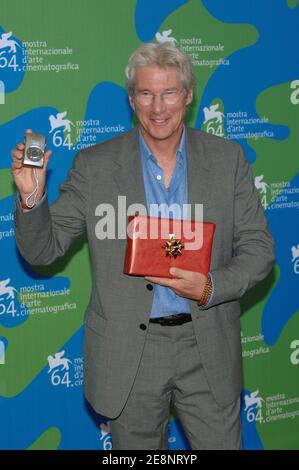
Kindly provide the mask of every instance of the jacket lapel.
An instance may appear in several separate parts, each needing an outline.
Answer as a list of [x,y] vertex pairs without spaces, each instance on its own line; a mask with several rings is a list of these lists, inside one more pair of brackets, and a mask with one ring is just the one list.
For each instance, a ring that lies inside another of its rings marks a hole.
[[[140,152],[138,128],[134,128],[128,135],[118,158],[115,162],[117,167],[114,172],[114,178],[119,191],[119,195],[126,196],[126,207],[127,215],[134,215],[137,210],[142,215],[142,209],[136,205],[142,204],[146,210],[146,198],[144,188],[142,166]],[[131,277],[123,274],[126,284],[126,290],[132,292],[131,296],[134,300],[132,311],[141,305],[143,308],[136,311],[136,315],[144,322],[148,319],[152,304],[152,297],[146,288],[147,281],[143,277],[135,276]],[[123,260],[125,255],[125,242],[116,245],[113,255],[117,260]]]
[[[114,177],[119,190],[119,195],[125,195],[126,197],[127,209],[130,205],[141,204],[146,208],[146,199],[144,187],[142,168],[140,153],[138,128],[134,128],[129,134],[117,161],[116,160],[117,167],[114,173]],[[131,210],[133,214],[136,210]]]
[[[203,204],[203,220],[208,222],[211,200],[210,195],[211,193],[212,183],[210,167],[208,157],[205,152],[204,147],[200,139],[200,134],[191,129],[187,129],[186,141],[188,165],[188,192],[189,196],[188,198],[192,208],[192,214],[191,218],[195,219],[194,214],[194,204]],[[196,302],[189,300],[189,304],[191,312],[196,318],[200,315],[202,315],[202,311],[200,311]]]
[[212,186],[210,167],[208,157],[205,153],[203,144],[202,143],[197,132],[192,129],[187,129],[186,139],[187,159],[188,183],[188,201],[192,208],[191,217],[195,218],[194,211],[194,204],[203,204],[203,216],[204,220],[207,220],[206,216],[207,216],[209,210],[211,186]]

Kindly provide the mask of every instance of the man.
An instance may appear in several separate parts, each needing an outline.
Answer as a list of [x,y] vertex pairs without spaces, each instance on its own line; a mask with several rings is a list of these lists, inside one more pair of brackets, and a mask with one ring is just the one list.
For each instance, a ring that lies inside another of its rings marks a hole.
[[[93,277],[92,292],[85,319],[85,395],[96,411],[109,418],[114,449],[167,449],[167,428],[170,404],[174,406],[192,449],[237,449],[241,448],[240,409],[240,394],[242,387],[242,371],[239,299],[245,292],[269,273],[273,263],[273,244],[246,159],[239,145],[205,133],[184,127],[185,112],[193,97],[194,78],[190,59],[177,48],[167,43],[142,45],[131,56],[126,70],[129,101],[139,120],[139,126],[129,132],[80,152],[76,157],[67,182],[62,184],[60,196],[49,209],[45,192],[46,166],[39,171],[40,184],[35,207],[28,209],[28,198],[35,187],[32,170],[22,166],[24,144],[18,144],[13,153],[13,175],[20,194],[15,201],[16,238],[20,251],[30,264],[49,264],[66,252],[72,241],[86,229],[91,257]],[[98,239],[95,228],[98,221],[98,205],[104,201],[117,209],[118,195],[126,195],[127,205],[142,204],[151,210],[153,204],[203,204],[204,220],[216,223],[210,275],[177,269],[171,269],[172,279],[132,277],[122,273],[126,241],[122,239]],[[51,155],[46,152],[46,164]]]

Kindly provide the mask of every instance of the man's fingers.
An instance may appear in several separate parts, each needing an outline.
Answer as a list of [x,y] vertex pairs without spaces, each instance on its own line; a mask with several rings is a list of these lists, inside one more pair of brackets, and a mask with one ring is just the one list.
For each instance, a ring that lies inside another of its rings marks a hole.
[[24,151],[25,146],[23,143],[19,142],[16,146],[16,148],[11,151],[11,154],[13,161],[12,167],[15,169],[21,167],[24,155],[23,149]]
[[145,279],[156,284],[158,284],[162,286],[172,288],[176,294],[180,295],[179,292],[181,292],[182,284],[181,286],[182,281],[178,279],[173,278],[153,277],[145,277]]
[[181,268],[171,267],[169,271],[171,275],[175,277],[175,278],[184,279],[189,279],[192,275],[193,274],[191,271],[180,269]]
[[22,168],[22,161],[14,161],[12,165],[12,168],[13,170]]
[[13,161],[14,160],[22,160],[23,158],[23,152],[21,150],[17,150],[15,148],[12,152]]
[[12,154],[13,161],[22,161],[23,159],[23,152],[22,152],[19,150],[15,150]]
[[151,282],[163,285],[167,285],[164,283],[166,283],[170,280],[168,278],[158,277],[153,277],[149,276],[151,277],[145,277],[145,280],[147,280]]
[[159,277],[145,277],[145,279],[151,282],[168,287],[174,287],[173,283],[174,279]]
[[47,167],[49,160],[52,154],[52,150],[49,150],[45,152],[44,157],[44,170]]

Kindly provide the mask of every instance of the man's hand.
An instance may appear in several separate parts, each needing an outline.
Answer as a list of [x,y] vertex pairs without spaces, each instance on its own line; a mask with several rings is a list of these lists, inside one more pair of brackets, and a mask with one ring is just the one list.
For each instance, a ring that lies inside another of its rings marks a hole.
[[177,268],[170,268],[169,273],[174,276],[174,278],[150,277],[144,277],[148,281],[172,288],[177,295],[188,298],[195,301],[199,302],[201,298],[205,285],[207,281],[207,276],[201,273],[195,272],[190,271]]
[[[18,143],[12,151],[12,174],[16,185],[20,193],[23,202],[25,203],[27,198],[32,192],[35,188],[36,184],[33,173],[33,168],[29,167],[23,166],[24,149],[25,147],[24,143]],[[42,196],[44,192],[45,183],[46,177],[46,170],[49,159],[52,152],[50,149],[49,151],[45,152],[45,162],[43,168],[37,168],[37,171],[39,179],[39,191],[37,195],[37,202]],[[32,132],[29,128],[26,132],[27,135]]]

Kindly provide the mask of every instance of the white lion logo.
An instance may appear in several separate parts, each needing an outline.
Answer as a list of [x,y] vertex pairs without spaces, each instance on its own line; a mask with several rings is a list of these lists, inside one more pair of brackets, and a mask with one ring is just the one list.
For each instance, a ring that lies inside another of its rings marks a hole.
[[59,127],[64,127],[64,131],[71,132],[71,125],[75,126],[74,125],[69,119],[64,119],[67,114],[67,111],[64,112],[56,114],[56,118],[54,115],[50,115],[49,118],[50,123],[51,127],[50,133],[51,133],[56,129],[61,128]]
[[174,46],[177,42],[177,41],[174,37],[170,37],[171,32],[172,34],[172,29],[168,29],[170,30],[163,31],[161,35],[160,32],[157,32],[155,36],[158,43],[165,43],[169,42],[173,44]]
[[294,262],[298,257],[299,259],[299,244],[296,245],[298,246],[292,246],[291,250],[292,254],[292,262]]
[[260,397],[257,396],[259,392],[258,390],[254,392],[253,392],[249,395],[245,395],[244,399],[245,401],[245,410],[246,412],[248,408],[253,406],[256,405],[258,409],[262,408],[262,401],[264,401],[264,399]]
[[0,104],[5,104],[5,85],[3,81],[1,79],[0,81]]
[[254,182],[255,186],[259,191],[260,189],[261,194],[266,194],[267,192],[267,187],[269,187],[269,186],[266,182],[262,181],[264,177],[264,175],[259,175],[261,176],[256,176]]
[[217,123],[222,123],[222,122],[224,115],[221,111],[217,111],[217,110],[219,107],[219,102],[218,104],[212,105],[211,104],[210,108],[206,107],[205,106],[203,110],[205,119],[204,124],[205,124],[209,121],[215,119]]
[[1,339],[0,342],[0,364],[3,365],[5,364],[5,345],[3,341]]
[[11,39],[8,39],[12,36],[12,32],[7,32],[9,33],[3,33],[0,38],[0,49],[3,49],[9,47],[9,51],[7,52],[11,52],[16,53],[16,46],[20,47],[20,46],[15,40]]
[[109,433],[110,435],[110,426],[108,421],[107,424],[103,423],[100,424],[101,435],[100,440],[104,439]]
[[13,293],[18,291],[12,286],[7,285],[10,283],[10,278],[8,278],[5,280],[0,281],[0,299],[0,300],[4,299],[1,297],[3,295],[7,295],[6,299],[15,299],[15,294]]
[[71,363],[72,362],[68,359],[66,358],[62,358],[65,353],[65,351],[62,351],[57,353],[53,356],[49,355],[48,357],[49,369],[48,373],[50,373],[52,370],[61,366],[63,368],[60,370],[69,370],[69,363]]

